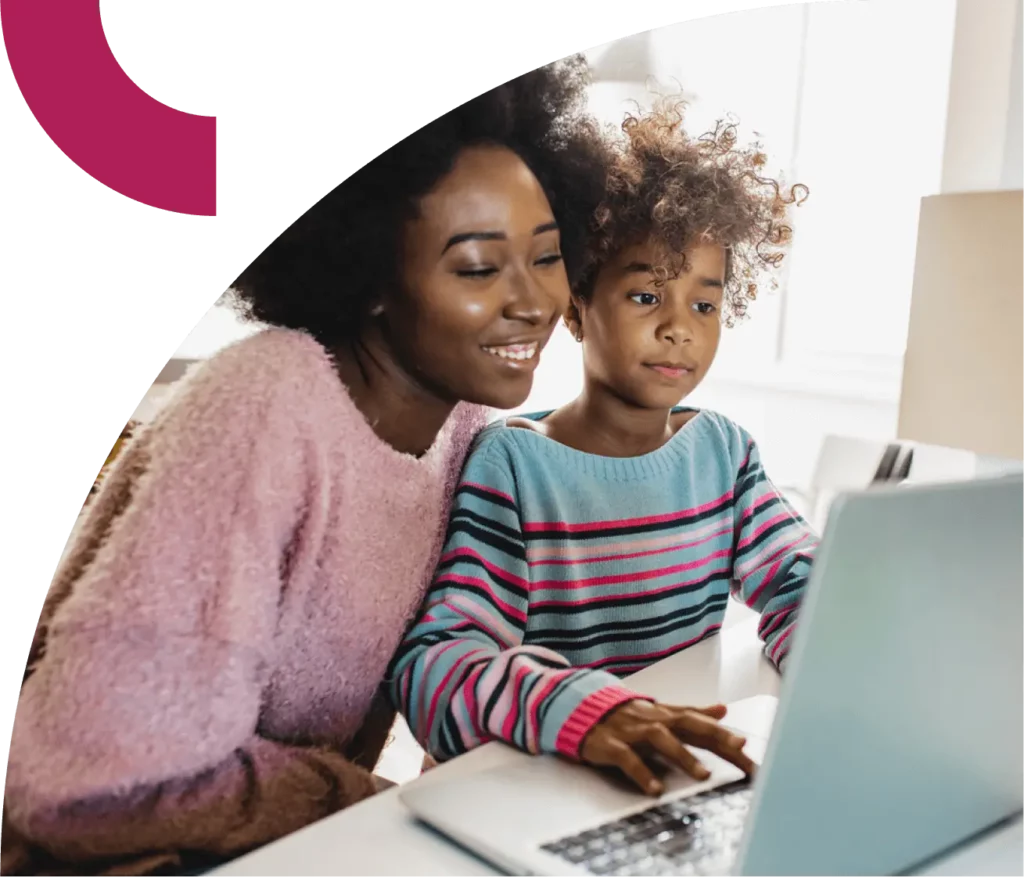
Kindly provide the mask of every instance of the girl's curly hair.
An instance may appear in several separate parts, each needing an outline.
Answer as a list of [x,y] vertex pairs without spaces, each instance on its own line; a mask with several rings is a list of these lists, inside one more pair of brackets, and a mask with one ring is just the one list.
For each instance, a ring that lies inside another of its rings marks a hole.
[[305,330],[329,347],[359,336],[369,309],[387,286],[400,284],[403,227],[417,215],[419,200],[450,172],[462,150],[482,144],[501,145],[515,152],[530,167],[545,189],[560,228],[563,254],[570,282],[576,279],[584,260],[588,225],[601,199],[610,156],[598,125],[585,107],[590,70],[581,54],[519,76],[442,115],[380,154],[322,198],[271,243],[234,282],[225,297],[245,317],[262,323]]
[[766,276],[772,289],[777,286],[776,273],[793,234],[787,218],[791,205],[803,203],[810,191],[802,183],[787,187],[763,173],[768,160],[759,143],[740,147],[735,121],[719,121],[714,129],[693,139],[683,129],[685,102],[662,100],[648,113],[627,114],[607,182],[605,197],[595,214],[585,267],[574,293],[585,301],[591,293],[599,270],[626,247],[651,242],[662,252],[658,272],[671,277],[686,267],[685,250],[705,241],[726,247],[727,257],[724,318],[727,325],[744,316]]

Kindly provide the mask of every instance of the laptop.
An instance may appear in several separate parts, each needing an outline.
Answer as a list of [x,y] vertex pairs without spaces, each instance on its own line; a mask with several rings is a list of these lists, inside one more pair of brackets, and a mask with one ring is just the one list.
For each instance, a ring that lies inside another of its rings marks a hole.
[[[752,781],[711,753],[696,750],[712,776],[699,784],[678,771],[667,773],[664,794],[655,800],[594,769],[549,756],[528,757],[452,780],[426,775],[401,789],[400,798],[416,818],[498,869],[514,874],[671,875],[713,874],[858,875],[905,873],[1021,812],[1022,796],[1024,552],[1021,474],[945,485],[882,487],[840,496],[832,506],[812,572],[768,741],[749,739],[748,752],[760,767]],[[687,704],[685,679],[677,691],[663,700]]]

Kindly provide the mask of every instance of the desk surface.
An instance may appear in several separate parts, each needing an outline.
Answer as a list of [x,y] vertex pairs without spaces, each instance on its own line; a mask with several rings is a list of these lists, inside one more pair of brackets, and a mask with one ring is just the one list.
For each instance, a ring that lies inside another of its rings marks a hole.
[[[214,875],[493,875],[499,873],[416,822],[401,804],[396,787],[228,864]],[[750,736],[767,738],[774,715],[774,701],[753,696],[778,694],[780,678],[762,654],[754,619],[745,619],[708,640],[632,676],[629,684],[644,693],[673,703],[704,704],[747,701],[734,707],[725,722]],[[1024,871],[1022,826],[1019,820],[932,865],[924,874],[945,875],[1021,875]],[[489,744],[428,772],[423,779],[432,782],[529,757],[501,744]]]

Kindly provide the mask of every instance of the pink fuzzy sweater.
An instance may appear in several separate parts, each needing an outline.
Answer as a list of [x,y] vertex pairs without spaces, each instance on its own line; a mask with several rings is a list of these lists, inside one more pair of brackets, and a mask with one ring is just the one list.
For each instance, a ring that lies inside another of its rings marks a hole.
[[416,460],[379,441],[350,399],[323,348],[306,335],[275,328],[225,349],[191,376],[151,426],[129,443],[76,532],[49,593],[16,716],[5,795],[6,827],[54,857],[74,862],[192,850],[230,857],[292,831],[374,792],[371,774],[393,714],[378,693],[378,685],[434,571],[452,494],[469,442],[486,421],[483,409],[459,406],[427,454]]

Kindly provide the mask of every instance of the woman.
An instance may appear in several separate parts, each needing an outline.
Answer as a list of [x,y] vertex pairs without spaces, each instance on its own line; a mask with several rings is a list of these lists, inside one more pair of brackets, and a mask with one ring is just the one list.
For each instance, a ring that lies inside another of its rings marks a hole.
[[221,352],[194,374],[155,420],[126,447],[104,483],[59,570],[43,611],[15,721],[5,796],[4,871],[154,871],[204,868],[280,837],[374,793],[373,767],[394,716],[377,690],[390,658],[420,601],[436,561],[451,496],[469,442],[484,422],[484,406],[511,408],[526,399],[541,350],[569,300],[569,280],[580,260],[587,220],[601,194],[606,157],[595,127],[583,110],[586,64],[578,58],[507,83],[431,123],[363,168],[305,214],[245,271],[233,287],[247,315],[272,327]]

